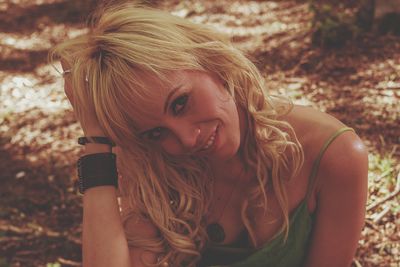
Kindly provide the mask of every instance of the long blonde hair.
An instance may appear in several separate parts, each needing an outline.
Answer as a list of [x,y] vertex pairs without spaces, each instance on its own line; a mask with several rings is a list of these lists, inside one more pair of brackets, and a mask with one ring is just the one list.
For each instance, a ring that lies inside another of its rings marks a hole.
[[[128,244],[135,247],[141,247],[161,255],[160,263],[167,261],[174,266],[193,266],[198,260],[207,241],[203,216],[209,204],[212,175],[205,161],[190,157],[172,157],[148,145],[138,134],[134,115],[125,109],[127,103],[139,110],[149,96],[142,79],[142,74],[150,74],[165,80],[166,73],[177,70],[200,70],[216,74],[223,82],[236,101],[237,105],[245,110],[248,132],[242,145],[245,164],[256,172],[258,183],[250,190],[241,208],[241,214],[254,246],[258,245],[252,229],[255,222],[251,221],[249,214],[261,206],[266,209],[267,201],[266,186],[272,185],[284,218],[283,230],[288,231],[288,204],[284,183],[298,172],[303,162],[303,152],[291,126],[279,118],[289,112],[292,106],[290,101],[272,99],[266,92],[262,77],[254,65],[241,52],[234,48],[227,37],[205,26],[196,24],[161,11],[130,4],[118,4],[102,10],[87,34],[61,44],[51,51],[50,57],[64,59],[71,67],[71,71],[76,111],[79,118],[86,108],[94,109],[100,125],[104,131],[120,148],[118,163],[122,177],[119,187],[122,196],[128,199],[131,210],[142,219],[151,221],[159,231],[159,235],[152,239],[145,239],[127,234]],[[286,178],[282,173],[290,173]]]

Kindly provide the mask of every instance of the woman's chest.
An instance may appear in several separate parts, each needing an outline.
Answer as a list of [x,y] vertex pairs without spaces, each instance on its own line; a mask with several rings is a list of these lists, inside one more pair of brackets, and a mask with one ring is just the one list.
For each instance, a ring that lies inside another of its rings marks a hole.
[[[215,221],[222,226],[225,237],[222,244],[232,244],[243,238],[243,236],[247,236],[247,240],[241,242],[242,246],[245,242],[249,246],[255,242],[257,246],[265,244],[276,236],[280,231],[285,222],[285,218],[283,214],[282,208],[279,204],[279,197],[275,194],[271,190],[267,191],[267,198],[266,207],[265,209],[262,201],[258,207],[254,208],[250,208],[249,195],[246,188],[243,187],[234,193],[227,204],[217,204],[213,210],[210,222]],[[304,200],[306,196],[308,187],[308,177],[301,173],[298,176],[293,178],[297,180],[292,183],[288,183],[285,188],[288,198],[287,215],[293,214]],[[311,197],[307,202],[310,212],[315,208],[315,200]]]

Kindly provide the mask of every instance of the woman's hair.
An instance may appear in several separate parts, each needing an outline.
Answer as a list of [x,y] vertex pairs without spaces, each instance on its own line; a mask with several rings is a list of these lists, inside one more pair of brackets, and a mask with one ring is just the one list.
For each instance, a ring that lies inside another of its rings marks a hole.
[[255,248],[259,245],[252,229],[256,223],[250,216],[254,210],[267,207],[267,195],[265,188],[272,188],[278,200],[284,220],[283,231],[288,232],[288,205],[284,182],[298,172],[303,162],[303,152],[291,126],[279,118],[289,112],[292,107],[291,102],[282,98],[271,98],[266,92],[263,79],[256,67],[233,46],[227,37],[209,28],[158,10],[131,4],[119,4],[103,9],[91,25],[88,33],[59,45],[49,53],[52,59],[59,58],[71,66],[75,110],[79,119],[86,109],[94,109],[101,127],[120,149],[118,156],[119,171],[122,175],[119,188],[122,196],[127,199],[132,214],[144,220],[150,220],[160,234],[151,239],[130,235],[127,228],[126,233],[129,246],[145,248],[161,256],[159,263],[167,261],[174,266],[192,266],[198,260],[207,239],[204,216],[211,198],[213,178],[206,161],[192,157],[173,157],[147,143],[139,134],[136,124],[137,116],[141,116],[141,106],[148,102],[154,92],[150,92],[143,79],[144,75],[151,75],[165,81],[168,73],[178,70],[198,70],[216,74],[234,98],[238,107],[245,111],[248,131],[241,146],[245,165],[256,172],[257,182],[250,190],[241,208],[241,215]]

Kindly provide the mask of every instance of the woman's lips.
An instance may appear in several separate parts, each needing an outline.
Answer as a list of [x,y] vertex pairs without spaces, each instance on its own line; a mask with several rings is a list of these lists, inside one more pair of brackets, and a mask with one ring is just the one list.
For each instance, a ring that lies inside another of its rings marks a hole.
[[214,131],[208,139],[206,144],[199,150],[199,153],[203,154],[205,153],[209,153],[213,151],[213,150],[216,146],[218,139],[218,125],[217,125]]
[[214,143],[216,134],[216,131],[213,132],[213,133],[209,138],[206,144],[202,149],[202,150],[206,150],[207,149]]

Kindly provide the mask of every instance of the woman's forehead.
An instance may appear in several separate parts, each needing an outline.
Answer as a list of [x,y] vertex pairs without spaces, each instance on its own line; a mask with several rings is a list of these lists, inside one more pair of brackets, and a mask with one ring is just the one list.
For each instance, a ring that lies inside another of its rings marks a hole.
[[143,92],[137,92],[144,95],[144,102],[142,106],[145,107],[154,108],[153,106],[160,107],[158,108],[163,109],[164,105],[162,105],[171,95],[176,89],[181,87],[186,81],[183,71],[176,71],[165,74],[161,77],[155,75],[147,74],[142,77],[142,86],[136,90]]
[[145,128],[152,124],[157,123],[164,112],[164,107],[167,100],[171,95],[171,93],[181,87],[185,80],[184,74],[180,71],[174,71],[160,77],[153,74],[143,74],[140,78],[140,83],[137,82],[130,88],[131,92],[125,100],[129,116],[137,123],[139,128]]

